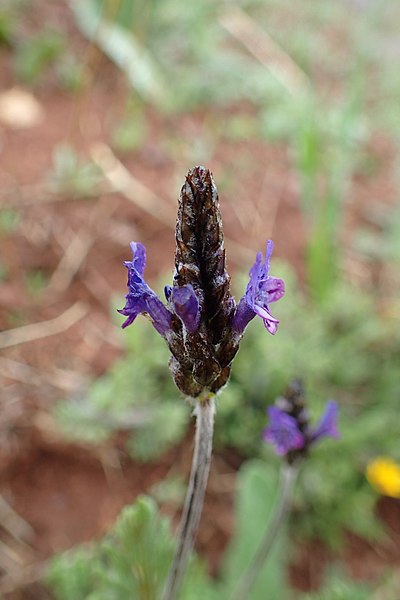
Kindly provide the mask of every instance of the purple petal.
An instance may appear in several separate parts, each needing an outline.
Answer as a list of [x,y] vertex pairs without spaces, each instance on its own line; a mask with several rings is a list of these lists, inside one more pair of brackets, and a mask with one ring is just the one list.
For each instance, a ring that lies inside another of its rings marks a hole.
[[265,270],[265,266],[263,262],[263,256],[261,252],[257,252],[256,259],[249,272],[250,279],[249,284],[252,288],[256,289],[258,285],[258,281],[263,277],[267,277],[268,273]]
[[[267,330],[273,335],[276,333],[279,320],[272,316],[269,309],[269,303],[276,302],[285,295],[285,286],[283,280],[275,277],[269,276],[270,260],[273,250],[274,245],[272,240],[268,240],[266,247],[266,257],[263,263],[263,257],[261,252],[257,253],[256,259],[249,273],[250,279],[246,288],[245,299],[249,310],[261,317]],[[238,330],[243,331],[250,319],[250,313],[246,313],[242,305],[241,299],[234,320],[234,327]]]
[[271,321],[273,320],[264,319],[263,323],[268,332],[272,334],[273,336],[277,332],[279,321],[277,320]]
[[128,287],[129,291],[126,297],[126,303],[123,309],[118,310],[119,313],[128,317],[125,321],[122,326],[124,328],[133,323],[136,318],[139,314],[144,314],[150,318],[154,327],[164,337],[170,328],[171,314],[155,293],[148,285],[144,279],[143,274],[146,262],[146,251],[144,246],[139,243],[132,242],[131,247],[133,256],[132,261],[127,261],[124,263],[128,270]]
[[279,322],[279,320],[272,316],[272,315],[269,311],[267,305],[266,307],[262,306],[254,305],[254,309],[255,313],[262,318],[264,325],[269,332],[274,335],[276,333]]
[[283,297],[285,293],[285,285],[283,279],[277,278],[270,276],[263,285],[263,291],[266,295],[266,299],[267,303],[271,303],[277,301]]
[[328,437],[339,438],[340,434],[337,428],[338,410],[338,406],[336,402],[330,399],[326,404],[325,411],[315,429],[312,430],[310,438],[313,443],[323,437]]
[[272,255],[274,247],[274,243],[272,240],[268,240],[266,244],[266,258],[265,263],[267,271],[267,273],[269,272],[270,264],[270,259]]
[[140,305],[136,298],[135,298],[130,294],[126,294],[126,303],[124,309],[117,309],[117,312],[123,315],[128,317],[123,323],[121,327],[124,329],[125,328],[133,323],[136,318],[144,309],[142,305]]
[[200,318],[199,301],[192,286],[188,283],[187,285],[172,288],[171,301],[175,312],[181,320],[188,331],[193,332],[199,327]]
[[[139,313],[132,311],[129,315],[127,319],[123,322],[121,326],[122,328],[123,329],[132,324],[136,318]],[[118,312],[121,314],[128,314],[124,312],[124,309],[117,309],[117,313]]]
[[132,242],[131,241],[130,245],[132,252],[133,257],[131,263],[132,268],[140,274],[138,275],[143,275],[145,269],[146,263],[146,250],[144,245],[140,243]]
[[264,441],[271,443],[275,446],[276,451],[278,455],[284,455],[293,450],[302,448],[305,442],[305,438],[299,429],[295,418],[282,411],[276,407],[272,406],[268,408],[269,426],[264,430],[263,435]]

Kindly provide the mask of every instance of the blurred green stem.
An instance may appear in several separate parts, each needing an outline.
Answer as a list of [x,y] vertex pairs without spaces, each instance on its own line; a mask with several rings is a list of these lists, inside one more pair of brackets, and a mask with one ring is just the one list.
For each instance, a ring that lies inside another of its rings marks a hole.
[[285,519],[288,510],[292,492],[298,471],[298,466],[284,463],[281,468],[280,485],[280,490],[275,512],[271,520],[268,524],[262,539],[250,564],[240,580],[230,600],[249,600],[249,594],[262,568],[277,537],[277,535]]
[[171,566],[161,600],[176,600],[179,594],[188,563],[193,547],[202,511],[211,460],[214,423],[215,405],[214,394],[196,401],[195,411],[196,419],[196,427],[195,446],[189,483],[179,529],[177,546],[173,562]]

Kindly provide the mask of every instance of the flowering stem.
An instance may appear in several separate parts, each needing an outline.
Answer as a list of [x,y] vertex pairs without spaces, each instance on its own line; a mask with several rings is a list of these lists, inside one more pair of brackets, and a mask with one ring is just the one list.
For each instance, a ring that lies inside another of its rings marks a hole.
[[173,562],[171,566],[161,600],[175,600],[178,596],[194,543],[202,511],[211,460],[214,423],[215,404],[214,395],[210,394],[206,398],[196,401],[195,411],[196,419],[196,427],[195,446],[189,483],[179,529],[177,545]]
[[248,600],[251,589],[256,581],[272,547],[276,539],[278,533],[285,519],[288,509],[291,495],[298,471],[297,465],[287,465],[286,463],[281,467],[280,488],[280,492],[274,514],[271,521],[268,525],[263,537],[249,566],[243,575],[236,589],[230,600]]

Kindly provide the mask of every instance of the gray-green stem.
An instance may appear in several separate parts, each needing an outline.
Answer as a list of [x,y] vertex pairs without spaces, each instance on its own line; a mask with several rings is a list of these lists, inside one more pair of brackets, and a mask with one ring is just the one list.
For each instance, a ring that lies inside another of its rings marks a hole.
[[178,532],[177,546],[172,565],[169,572],[161,600],[177,600],[192,550],[201,516],[210,467],[212,451],[212,442],[214,425],[215,403],[214,395],[210,395],[205,398],[196,401],[195,411],[196,419],[196,426],[195,445],[190,478],[188,488]]
[[298,471],[298,465],[287,465],[286,463],[281,467],[280,486],[280,491],[275,510],[272,519],[268,524],[263,537],[249,566],[240,580],[237,587],[230,600],[248,600],[250,592],[260,573],[274,543],[278,533],[285,519],[289,507],[291,495]]

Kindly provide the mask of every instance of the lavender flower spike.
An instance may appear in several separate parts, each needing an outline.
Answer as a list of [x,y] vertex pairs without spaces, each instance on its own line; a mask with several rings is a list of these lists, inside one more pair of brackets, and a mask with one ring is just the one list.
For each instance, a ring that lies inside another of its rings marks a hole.
[[269,275],[270,264],[270,260],[273,250],[273,241],[268,239],[266,247],[266,257],[263,263],[263,257],[261,252],[257,253],[256,260],[249,273],[250,279],[246,288],[246,292],[239,302],[233,321],[233,327],[238,333],[242,333],[252,318],[257,315],[261,317],[267,330],[273,335],[277,332],[279,320],[271,315],[269,304],[277,301],[285,295],[285,288],[283,280]]
[[328,401],[324,412],[318,424],[314,427],[310,426],[303,389],[300,381],[294,380],[289,387],[284,397],[278,398],[276,402],[277,406],[268,407],[269,424],[263,433],[264,441],[273,444],[278,455],[286,457],[289,463],[306,454],[309,448],[322,438],[327,437],[339,438],[339,432],[337,427],[338,411],[337,403],[332,400]]
[[150,319],[154,327],[165,339],[171,353],[169,365],[175,382],[180,391],[188,397],[195,398],[219,391],[228,381],[232,362],[238,350],[243,332],[250,320],[259,314],[271,335],[276,333],[279,320],[270,314],[269,303],[279,300],[285,294],[284,281],[269,275],[270,261],[274,243],[268,240],[265,261],[259,252],[249,274],[250,278],[244,295],[237,306],[230,290],[230,277],[227,270],[221,217],[217,190],[211,172],[204,167],[198,166],[188,172],[180,194],[176,227],[175,267],[172,286],[165,286],[166,305],[162,302],[146,282],[143,276],[146,262],[146,248],[140,243],[131,243],[133,259],[124,263],[128,270],[128,292],[125,306],[119,312],[127,317],[122,327],[132,324],[139,314],[143,314]]
[[148,285],[145,281],[143,277],[146,261],[146,251],[144,245],[139,243],[131,242],[131,247],[133,256],[132,261],[125,261],[124,264],[128,269],[128,287],[129,291],[126,297],[126,303],[123,309],[118,310],[119,313],[128,316],[122,326],[124,328],[133,323],[133,322],[139,314],[144,314],[150,318],[155,329],[164,337],[170,329],[171,319],[172,315],[155,293]]

